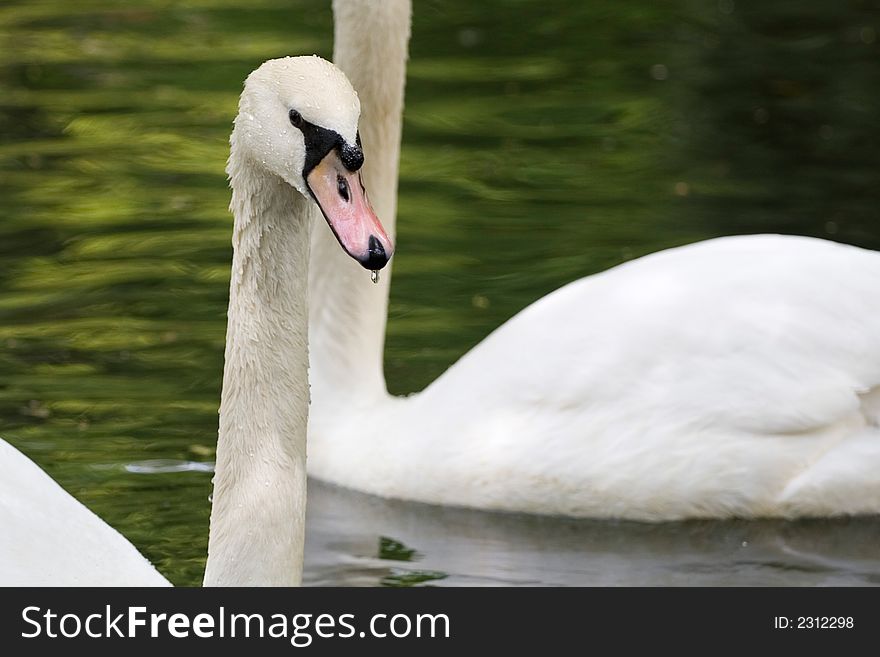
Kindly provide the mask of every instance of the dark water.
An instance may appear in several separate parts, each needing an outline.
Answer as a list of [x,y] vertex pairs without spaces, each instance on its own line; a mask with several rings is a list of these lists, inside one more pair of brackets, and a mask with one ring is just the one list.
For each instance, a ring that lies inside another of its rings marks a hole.
[[[398,394],[419,389],[515,311],[566,282],[662,248],[714,236],[758,231],[808,234],[880,249],[880,1],[643,1],[425,2],[415,1],[401,174],[399,232],[386,358],[388,385]],[[223,168],[241,80],[264,59],[291,54],[332,52],[329,2],[201,0],[190,3],[30,0],[0,3],[0,434],[31,456],[66,488],[130,538],[177,585],[200,581],[206,545],[210,473],[182,465],[212,461],[224,340],[231,225]],[[311,495],[306,580],[314,584],[879,584],[878,520],[641,525],[502,516],[382,501],[317,485]]]

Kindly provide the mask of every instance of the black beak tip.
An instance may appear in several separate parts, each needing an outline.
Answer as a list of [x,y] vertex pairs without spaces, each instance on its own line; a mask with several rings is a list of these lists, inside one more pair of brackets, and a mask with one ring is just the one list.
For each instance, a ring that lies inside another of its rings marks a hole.
[[366,269],[376,271],[382,269],[387,263],[389,258],[382,244],[375,236],[371,235],[368,244],[368,249],[365,255],[357,260]]

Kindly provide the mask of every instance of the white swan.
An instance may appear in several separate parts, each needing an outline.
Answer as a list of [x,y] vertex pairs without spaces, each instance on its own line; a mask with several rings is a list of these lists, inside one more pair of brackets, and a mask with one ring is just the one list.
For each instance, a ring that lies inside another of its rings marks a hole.
[[[310,226],[319,206],[345,251],[369,269],[380,269],[392,255],[392,246],[367,202],[357,173],[364,157],[357,143],[358,99],[342,72],[317,56],[269,60],[247,78],[233,132],[228,169],[234,218],[233,259],[219,434],[205,585],[296,585],[301,581],[305,503],[305,446],[308,409],[307,288]],[[0,440],[0,585],[169,585],[166,579],[121,535],[72,497],[24,455]]]
[[[574,282],[542,298],[501,326],[423,391],[403,399],[386,394],[382,362],[389,274],[376,289],[357,277],[356,267],[340,261],[326,235],[314,234],[312,290],[321,300],[310,316],[312,403],[309,437],[309,473],[324,480],[382,496],[486,509],[590,517],[616,517],[656,521],[692,517],[835,515],[880,513],[880,254],[821,240],[766,235],[718,239],[658,253]],[[359,91],[362,104],[361,137],[372,158],[363,171],[376,209],[393,235],[400,127],[410,6],[408,0],[374,3],[361,0],[335,0],[336,61]]]

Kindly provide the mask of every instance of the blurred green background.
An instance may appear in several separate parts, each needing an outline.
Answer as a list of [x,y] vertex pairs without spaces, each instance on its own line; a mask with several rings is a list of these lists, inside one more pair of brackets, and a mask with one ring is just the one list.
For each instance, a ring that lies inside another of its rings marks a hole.
[[[509,316],[563,283],[659,249],[720,235],[754,232],[798,232],[880,249],[880,0],[677,0],[625,2],[415,0],[402,153],[398,237],[386,357],[388,385],[395,394],[419,390]],[[262,60],[290,54],[333,53],[330,3],[299,0],[53,0],[6,1],[0,4],[0,433],[133,542],[177,585],[200,582],[206,547],[210,474],[197,464],[213,460],[225,326],[231,227],[224,167],[241,82]]]

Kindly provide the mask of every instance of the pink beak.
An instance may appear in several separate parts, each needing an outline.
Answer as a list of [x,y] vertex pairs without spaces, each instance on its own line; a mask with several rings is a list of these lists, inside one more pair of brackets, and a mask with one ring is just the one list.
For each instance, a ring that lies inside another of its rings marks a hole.
[[307,174],[306,182],[335,236],[344,250],[365,268],[376,271],[384,267],[393,254],[393,244],[370,206],[358,172],[346,169],[334,148]]

